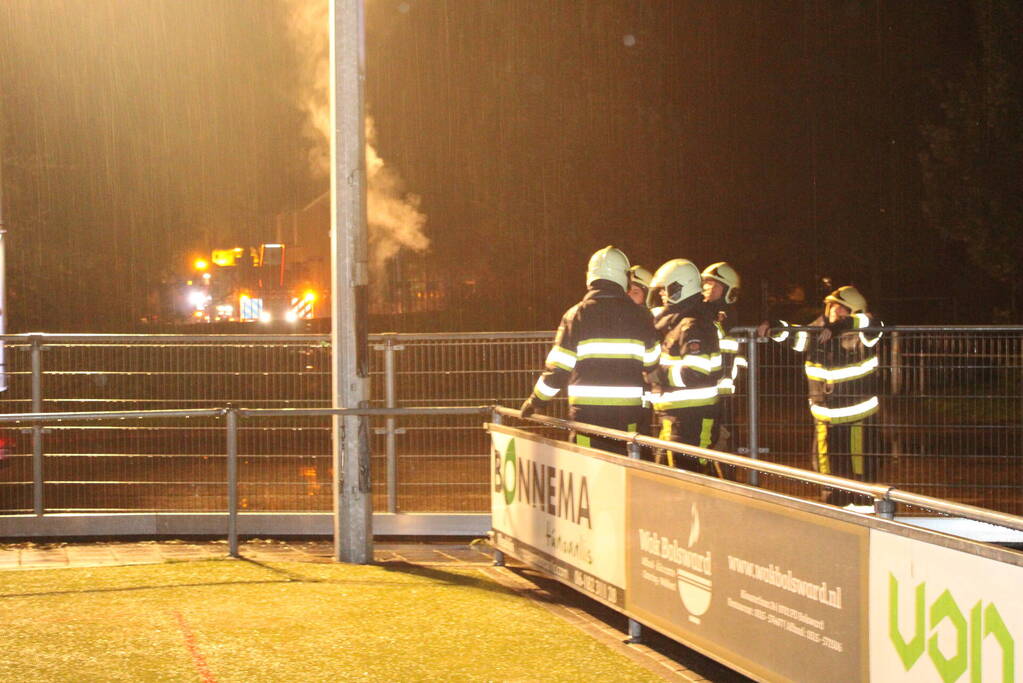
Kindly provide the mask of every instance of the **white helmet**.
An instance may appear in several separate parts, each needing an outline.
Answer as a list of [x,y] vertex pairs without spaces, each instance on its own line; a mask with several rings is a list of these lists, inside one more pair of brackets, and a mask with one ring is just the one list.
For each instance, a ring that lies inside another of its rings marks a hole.
[[837,304],[845,307],[849,310],[851,314],[864,313],[867,311],[867,302],[865,298],[855,287],[849,285],[840,287],[826,296],[824,300],[826,304],[831,303]]
[[590,257],[586,277],[587,288],[595,281],[599,279],[607,280],[618,284],[624,291],[628,290],[630,265],[627,256],[620,250],[610,245],[597,251]]
[[739,290],[741,282],[739,274],[731,265],[726,262],[718,262],[706,267],[702,273],[702,278],[714,280],[723,284],[725,288],[724,297],[725,302],[732,305],[738,298]]
[[667,293],[666,303],[671,304],[678,303],[695,295],[701,294],[702,279],[699,269],[690,261],[686,259],[672,259],[659,267],[652,279],[648,299],[648,306],[655,306],[657,302],[651,301],[652,295],[662,289]]
[[644,267],[640,265],[633,265],[629,270],[630,284],[637,284],[645,290],[649,289],[652,278],[652,274]]

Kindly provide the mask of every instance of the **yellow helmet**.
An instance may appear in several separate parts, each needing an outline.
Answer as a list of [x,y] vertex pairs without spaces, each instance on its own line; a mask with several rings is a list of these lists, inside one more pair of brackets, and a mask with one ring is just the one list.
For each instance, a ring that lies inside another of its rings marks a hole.
[[739,291],[741,284],[740,276],[732,266],[726,262],[718,262],[706,267],[702,273],[702,278],[708,278],[714,280],[723,284],[725,288],[724,297],[725,302],[732,305],[738,298]]
[[667,291],[667,303],[671,304],[678,303],[690,297],[701,293],[701,277],[699,269],[690,261],[686,259],[673,259],[660,266],[652,278],[648,295],[648,306],[658,305],[660,303],[651,301],[653,294],[661,289]]
[[623,290],[627,290],[628,286],[630,265],[627,256],[620,250],[610,245],[593,253],[589,260],[586,278],[587,288],[595,281],[599,279],[607,280],[618,284]]
[[826,296],[824,300],[826,304],[831,303],[837,304],[849,309],[851,314],[863,313],[867,312],[867,302],[864,296],[853,286],[848,285],[840,287]]

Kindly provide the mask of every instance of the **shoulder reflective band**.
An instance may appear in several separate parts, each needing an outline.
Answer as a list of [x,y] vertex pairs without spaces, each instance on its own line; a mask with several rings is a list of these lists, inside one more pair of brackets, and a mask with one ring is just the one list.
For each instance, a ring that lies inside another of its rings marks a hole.
[[682,358],[677,356],[673,356],[663,351],[660,355],[660,364],[664,366],[669,368],[681,365],[682,361]]
[[687,367],[698,371],[704,374],[708,374],[721,369],[722,365],[722,359],[720,354],[716,353],[712,354],[688,354],[682,358],[681,367]]
[[644,365],[649,367],[657,365],[660,359],[661,353],[660,345],[658,344],[646,349],[643,357]]
[[604,339],[600,340],[588,340],[577,343],[576,355],[580,360],[588,358],[601,358],[634,359],[639,360],[644,358],[646,351],[644,344],[637,340],[613,339]]
[[601,405],[621,405],[626,406],[641,405],[644,393],[642,386],[611,386],[577,385],[569,385],[567,391],[570,404]]
[[[867,348],[875,346],[883,335],[883,331],[878,331],[875,335],[869,336],[863,332],[858,333],[860,340]],[[861,329],[871,326],[871,321],[869,317],[863,314],[856,314],[856,328]],[[879,321],[876,324],[877,327],[883,327],[883,323]]]
[[[786,329],[781,332],[770,336],[773,341],[778,342],[783,342],[789,337],[789,333]],[[779,322],[782,327],[789,327],[789,324],[783,320]]]
[[677,386],[681,387],[685,385],[682,375],[683,370],[687,368],[700,373],[704,375],[708,375],[721,369],[722,363],[720,354],[712,354],[700,355],[690,354],[683,357],[680,363],[671,366],[669,373],[669,378],[673,386]]
[[875,396],[856,404],[839,408],[830,408],[818,405],[810,405],[810,411],[814,418],[821,422],[836,424],[859,421],[877,412],[879,405],[879,399]]
[[737,353],[739,350],[739,343],[736,339],[728,337],[722,337],[719,341],[720,350],[724,353]]
[[570,371],[574,368],[577,360],[576,354],[559,346],[555,346],[550,351],[546,359],[546,364],[552,366],[568,371]]
[[741,365],[745,366],[745,361],[741,356],[736,358],[731,368],[730,375],[723,375],[717,384],[720,394],[726,394],[730,395],[735,393],[735,380],[738,375],[740,363],[737,361],[743,361]]
[[542,377],[538,379],[534,388],[534,393],[543,400],[550,400],[558,394],[559,390],[560,389],[552,387],[545,383]]
[[718,394],[718,386],[714,386],[689,389],[680,389],[659,394],[651,394],[650,398],[655,410],[668,410],[680,408],[711,405],[716,402]]
[[809,334],[805,331],[798,331],[796,334],[793,344],[793,349],[797,352],[805,352],[808,342]]
[[808,362],[804,364],[805,373],[808,379],[836,383],[860,378],[871,374],[879,365],[878,356],[873,356],[859,363],[839,368],[827,368],[819,364]]

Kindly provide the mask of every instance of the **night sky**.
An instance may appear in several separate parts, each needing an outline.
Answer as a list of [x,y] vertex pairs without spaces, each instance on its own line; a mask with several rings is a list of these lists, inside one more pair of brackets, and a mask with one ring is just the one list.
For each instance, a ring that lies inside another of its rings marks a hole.
[[[735,1],[367,0],[367,106],[376,126],[376,149],[407,192],[419,196],[430,248],[418,259],[455,291],[463,281],[475,281],[474,297],[450,324],[461,329],[554,328],[561,312],[581,297],[588,254],[611,242],[652,270],[669,258],[686,257],[701,265],[728,259],[744,276],[743,322],[755,323],[767,294],[798,281],[814,294],[820,277],[857,284],[890,322],[986,321],[999,288],[965,262],[959,246],[938,237],[921,212],[921,126],[941,119],[941,83],[957,77],[976,51],[970,2],[777,0]],[[9,331],[130,330],[189,256],[231,240],[250,244],[271,238],[274,216],[304,207],[329,187],[310,160],[318,149],[302,103],[310,94],[310,72],[288,23],[297,3],[278,0],[0,0],[0,148],[8,248]]]

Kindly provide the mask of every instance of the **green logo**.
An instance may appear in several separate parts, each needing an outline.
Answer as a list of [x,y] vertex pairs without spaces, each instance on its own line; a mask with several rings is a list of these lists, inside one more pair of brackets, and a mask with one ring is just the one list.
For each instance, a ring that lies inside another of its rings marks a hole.
[[[925,649],[936,671],[946,683],[958,680],[969,669],[971,683],[978,683],[985,680],[982,674],[982,650],[987,636],[993,636],[996,644],[1002,649],[1002,681],[1014,681],[1014,641],[995,605],[978,601],[969,611],[969,620],[963,613],[949,590],[944,591],[927,607],[926,582],[919,582],[913,593],[913,636],[907,641],[899,628],[899,581],[889,572],[889,637],[907,672],[917,665]],[[937,629],[947,620],[956,634],[956,646],[954,654],[948,656],[940,650]],[[927,639],[927,623],[931,636]]]
[[494,464],[494,493],[503,492],[505,503],[510,506],[515,499],[517,485],[515,443],[515,439],[510,439],[503,455],[496,447],[493,452]]

